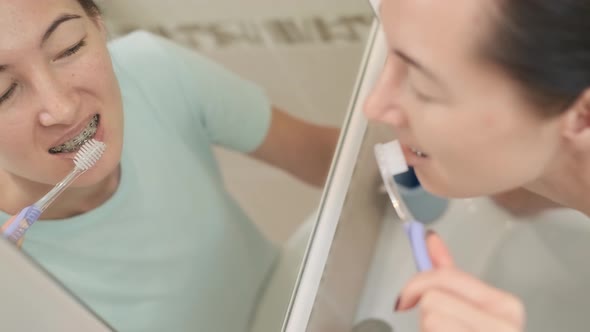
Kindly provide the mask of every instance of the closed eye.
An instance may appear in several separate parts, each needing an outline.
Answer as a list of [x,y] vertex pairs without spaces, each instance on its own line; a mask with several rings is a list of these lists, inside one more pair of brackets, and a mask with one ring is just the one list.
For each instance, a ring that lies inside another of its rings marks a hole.
[[9,88],[9,89],[0,96],[0,104],[2,104],[10,98],[14,93],[16,89],[17,85],[17,83],[13,83]]
[[59,55],[56,60],[71,56],[75,54],[81,50],[85,45],[86,47],[86,42],[84,39],[82,40],[74,46],[66,50]]
[[421,92],[411,84],[410,84],[412,92],[416,97],[419,100],[426,103],[434,102],[437,99]]

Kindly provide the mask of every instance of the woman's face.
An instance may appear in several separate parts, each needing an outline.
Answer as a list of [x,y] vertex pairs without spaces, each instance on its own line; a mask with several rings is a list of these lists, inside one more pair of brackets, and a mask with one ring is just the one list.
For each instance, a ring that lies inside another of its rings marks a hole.
[[0,169],[23,180],[53,185],[72,169],[75,152],[85,139],[93,137],[107,144],[107,150],[97,165],[78,180],[77,186],[92,185],[104,179],[116,169],[120,160],[123,131],[122,99],[106,45],[106,36],[99,18],[89,18],[76,0],[5,0],[0,2]]
[[[535,113],[535,107],[525,99],[518,85],[498,68],[484,61],[479,52],[480,44],[491,30],[491,13],[495,10],[492,0],[459,0],[450,2],[434,0],[383,0],[380,15],[390,52],[380,78],[365,106],[365,112],[370,119],[391,125],[403,145],[408,163],[413,166],[423,186],[432,193],[452,197],[468,197],[496,193],[527,184],[540,177],[560,147],[560,118],[544,119]],[[422,152],[416,154],[412,149]]]

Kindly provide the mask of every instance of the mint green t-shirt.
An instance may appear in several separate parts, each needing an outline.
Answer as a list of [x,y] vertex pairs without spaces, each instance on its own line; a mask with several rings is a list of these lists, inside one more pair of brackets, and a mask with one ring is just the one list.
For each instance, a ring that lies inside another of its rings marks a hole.
[[[23,249],[56,277],[77,296],[118,331],[152,331],[163,332],[192,331],[225,332],[247,331],[257,300],[277,256],[277,250],[259,231],[226,191],[212,149],[214,144],[245,152],[255,150],[265,137],[270,123],[270,104],[264,93],[256,85],[243,80],[204,58],[165,39],[143,32],[138,32],[112,42],[109,46],[124,100],[125,134],[121,166],[122,172],[120,185],[114,196],[101,206],[85,214],[64,220],[37,222],[27,234]],[[5,221],[9,216],[1,212],[0,220]]]

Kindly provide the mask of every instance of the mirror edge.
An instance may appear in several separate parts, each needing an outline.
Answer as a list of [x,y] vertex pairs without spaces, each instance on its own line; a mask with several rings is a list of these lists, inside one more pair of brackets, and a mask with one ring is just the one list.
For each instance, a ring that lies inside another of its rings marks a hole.
[[[281,331],[286,332],[300,332],[306,330],[312,311],[327,260],[340,217],[340,212],[344,203],[355,166],[357,158],[367,126],[367,122],[362,112],[363,102],[370,92],[373,82],[367,82],[367,71],[371,63],[378,61],[386,62],[384,58],[386,53],[374,48],[385,43],[377,43],[378,38],[382,37],[379,21],[375,19],[370,31],[351,99],[327,180],[320,202],[315,224],[309,238],[306,250],[299,271],[295,286],[289,304]],[[335,179],[341,180],[337,183]]]

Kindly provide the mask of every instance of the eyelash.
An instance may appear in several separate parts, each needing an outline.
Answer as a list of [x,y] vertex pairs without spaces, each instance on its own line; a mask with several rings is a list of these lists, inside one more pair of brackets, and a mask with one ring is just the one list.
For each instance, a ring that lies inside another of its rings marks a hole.
[[412,85],[411,89],[416,98],[421,101],[427,103],[434,102],[434,98],[431,97],[424,94],[420,92],[413,86]]
[[83,39],[77,44],[71,48],[62,53],[58,58],[59,59],[71,56],[75,54],[81,50],[85,45],[86,47],[86,41]]
[[[57,59],[60,59],[71,56],[77,53],[85,46],[86,46],[86,41],[82,39],[79,43],[69,49],[68,49],[61,54],[59,55]],[[17,83],[13,83],[5,93],[1,96],[0,97],[0,105],[7,101],[14,93],[16,89],[17,85]]]
[[436,101],[436,99],[432,97],[422,93],[416,88],[412,81],[410,72],[408,75],[407,79],[409,87],[412,92],[412,93],[420,102],[427,103],[431,103]]
[[8,100],[13,94],[16,89],[17,85],[16,83],[13,83],[7,91],[1,96],[0,97],[0,104],[1,104]]

